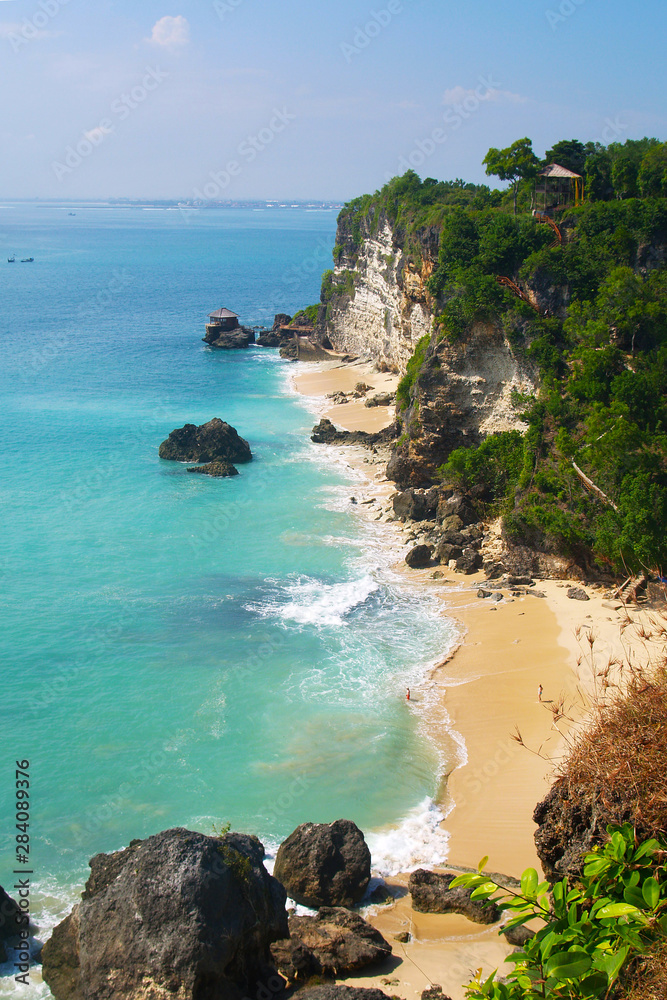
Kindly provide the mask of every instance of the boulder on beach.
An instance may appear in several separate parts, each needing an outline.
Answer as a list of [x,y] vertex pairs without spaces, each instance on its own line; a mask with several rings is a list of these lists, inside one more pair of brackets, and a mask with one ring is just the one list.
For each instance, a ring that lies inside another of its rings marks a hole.
[[384,992],[376,988],[352,987],[341,984],[335,984],[331,983],[300,991],[299,996],[302,1000],[391,1000]]
[[406,564],[412,568],[424,568],[430,566],[433,554],[433,546],[422,544],[413,547],[406,555],[405,560]]
[[252,454],[248,442],[240,437],[236,429],[221,419],[216,417],[202,425],[187,424],[183,427],[172,431],[159,448],[159,457],[163,459],[182,462],[209,463],[217,462],[244,463],[252,461]]
[[458,913],[477,923],[490,924],[497,922],[500,918],[500,912],[497,906],[471,900],[471,891],[462,887],[451,889],[451,883],[457,875],[419,869],[411,874],[408,885],[412,898],[413,909],[425,913]]
[[329,824],[306,823],[299,826],[278,848],[273,874],[286,889],[289,896],[298,903],[312,908],[327,907],[352,907],[362,899],[369,883],[371,874],[371,855],[361,830],[352,821],[341,819]]
[[282,984],[271,962],[270,944],[288,936],[285,889],[262,866],[263,847],[255,839],[233,834],[213,838],[184,829],[172,829],[132,844],[125,850],[91,859],[91,873],[81,902],[57,928],[42,950],[43,975],[56,1000],[135,1000],[139,997],[184,1000],[218,996],[236,1000],[257,995],[258,991],[279,992]]
[[291,981],[303,980],[315,975],[344,975],[386,959],[391,955],[391,946],[378,931],[357,914],[343,908],[322,907],[315,916],[293,916],[289,918],[290,938],[271,945],[271,952],[278,970]]

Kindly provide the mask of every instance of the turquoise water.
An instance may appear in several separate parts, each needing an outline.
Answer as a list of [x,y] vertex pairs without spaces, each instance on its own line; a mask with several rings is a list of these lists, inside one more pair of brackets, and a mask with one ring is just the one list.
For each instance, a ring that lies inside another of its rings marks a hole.
[[[316,301],[335,232],[335,213],[295,211],[209,211],[182,218],[180,213],[78,207],[74,218],[56,207],[0,207],[3,365],[0,375],[1,650],[4,720],[0,737],[0,793],[3,821],[0,885],[12,886],[14,760],[30,759],[35,918],[45,931],[67,909],[86,876],[88,858],[176,824],[208,831],[226,821],[275,845],[300,822],[352,818],[367,832],[400,821],[436,792],[438,759],[402,692],[451,641],[451,627],[431,601],[407,591],[389,568],[396,555],[385,528],[356,518],[348,502],[357,479],[331,452],[309,443],[313,415],[288,385],[292,366],[271,349],[215,353],[200,342],[207,312],[226,304],[252,325]],[[217,416],[227,420],[249,441],[256,459],[232,480],[208,480],[158,458],[157,447],[173,428]],[[37,258],[33,265],[3,263],[13,253]],[[12,994],[12,981],[5,978],[0,995]],[[23,996],[49,995],[37,985]]]

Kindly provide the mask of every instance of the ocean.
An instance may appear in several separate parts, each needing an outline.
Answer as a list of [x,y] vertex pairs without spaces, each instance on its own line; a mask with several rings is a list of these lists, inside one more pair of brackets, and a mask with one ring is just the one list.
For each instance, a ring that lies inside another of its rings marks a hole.
[[[11,894],[15,878],[15,761],[29,761],[31,905],[41,941],[78,899],[92,856],[176,825],[212,833],[223,825],[257,834],[271,850],[301,822],[351,818],[369,835],[375,865],[384,872],[442,857],[446,848],[433,801],[444,762],[405,695],[454,641],[454,629],[434,599],[413,590],[391,568],[399,551],[388,527],[364,520],[348,501],[359,480],[340,453],[309,442],[315,415],[289,383],[295,366],[268,348],[216,353],[201,342],[208,313],[226,305],[248,325],[270,325],[275,312],[292,312],[319,299],[320,273],[330,265],[336,219],[335,211],[267,210],[152,211],[130,207],[7,204],[0,206],[2,312],[0,534],[1,632],[4,721],[0,735],[0,798],[3,818],[0,882]],[[175,427],[216,417],[229,421],[250,444],[255,460],[231,480],[189,475],[184,465],[159,460],[157,447]],[[0,967],[0,996],[49,997],[36,971],[31,987],[17,986],[10,965]]]

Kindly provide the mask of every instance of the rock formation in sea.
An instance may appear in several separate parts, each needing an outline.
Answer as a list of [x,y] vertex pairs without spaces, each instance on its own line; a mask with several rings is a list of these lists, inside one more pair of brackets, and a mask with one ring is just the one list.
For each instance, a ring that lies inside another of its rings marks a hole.
[[216,478],[222,478],[235,476],[239,474],[234,465],[229,462],[223,461],[208,462],[206,465],[190,467],[186,470],[190,473],[197,473]]
[[352,821],[342,819],[330,824],[303,823],[279,846],[273,874],[285,887],[290,898],[303,905],[313,908],[326,907],[352,907],[362,899],[370,881],[371,871],[371,856],[362,832]]
[[187,424],[183,427],[172,431],[159,448],[159,457],[163,459],[182,462],[211,463],[245,463],[252,460],[252,454],[248,442],[239,436],[235,428],[219,418],[215,418],[202,425]]
[[282,982],[272,963],[269,945],[288,936],[285,890],[262,866],[263,848],[257,839],[238,834],[212,838],[184,829],[171,829],[142,841],[133,841],[126,850],[94,857],[82,900],[56,928],[42,950],[43,974],[56,1000],[136,1000],[140,997],[158,997],[162,1000],[201,1000],[206,997],[224,997],[233,1000],[256,996],[258,992],[280,993]]
[[245,349],[255,342],[254,330],[240,326],[233,330],[227,330],[214,326],[208,326],[206,336],[202,338],[205,343],[212,348],[229,350],[232,349]]

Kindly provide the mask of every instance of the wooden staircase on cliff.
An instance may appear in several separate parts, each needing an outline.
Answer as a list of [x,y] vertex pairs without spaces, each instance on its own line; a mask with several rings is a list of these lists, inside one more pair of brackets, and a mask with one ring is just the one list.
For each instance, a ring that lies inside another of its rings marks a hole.
[[541,224],[546,224],[551,228],[555,235],[555,238],[548,248],[550,249],[558,247],[563,245],[564,236],[561,229],[555,221],[551,217],[544,213],[535,211],[533,215],[535,221]]
[[495,279],[499,285],[507,288],[516,296],[532,307],[537,313],[541,315],[541,312],[539,308],[519,286],[510,278],[506,276],[497,275]]

